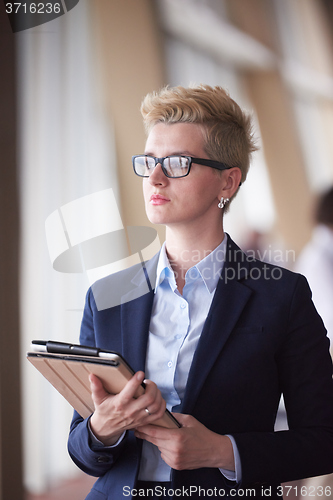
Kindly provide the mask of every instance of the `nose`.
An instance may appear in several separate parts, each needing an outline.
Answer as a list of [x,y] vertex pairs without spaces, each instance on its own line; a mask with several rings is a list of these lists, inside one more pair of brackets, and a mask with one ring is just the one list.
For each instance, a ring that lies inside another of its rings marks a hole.
[[158,163],[155,167],[151,173],[149,177],[149,182],[154,185],[159,184],[164,184],[166,183],[168,179],[163,172],[162,168],[161,163]]

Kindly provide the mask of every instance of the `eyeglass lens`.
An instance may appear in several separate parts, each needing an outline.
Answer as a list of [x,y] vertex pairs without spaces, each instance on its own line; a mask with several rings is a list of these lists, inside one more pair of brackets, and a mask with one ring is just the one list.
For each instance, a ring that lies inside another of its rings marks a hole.
[[[168,177],[181,177],[187,175],[189,167],[189,162],[188,158],[179,156],[169,156],[171,157],[164,158],[162,166]],[[135,159],[135,170],[138,175],[143,176],[150,176],[155,167],[155,158],[150,156],[141,156],[136,158]]]

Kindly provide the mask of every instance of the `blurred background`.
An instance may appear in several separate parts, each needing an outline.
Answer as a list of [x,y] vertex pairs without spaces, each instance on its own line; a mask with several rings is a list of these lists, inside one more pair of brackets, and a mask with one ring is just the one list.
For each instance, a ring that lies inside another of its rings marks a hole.
[[[223,86],[238,103],[252,115],[260,149],[254,156],[249,176],[226,217],[226,229],[245,250],[254,249],[259,257],[292,269],[301,250],[311,237],[314,204],[318,196],[333,184],[333,2],[328,0],[81,0],[73,9],[53,21],[13,34],[2,2],[0,6],[1,78],[0,138],[1,142],[0,289],[1,332],[0,367],[0,482],[2,499],[63,498],[69,491],[72,500],[83,498],[93,480],[82,476],[69,459],[66,444],[72,409],[25,359],[32,339],[51,339],[77,343],[86,291],[95,277],[126,266],[133,261],[130,249],[118,262],[97,262],[87,270],[85,266],[61,265],[58,259],[78,244],[121,227],[148,226],[141,191],[141,180],[132,173],[131,156],[144,152],[145,137],[139,107],[145,94],[166,84],[187,86],[202,83]],[[158,236],[152,245],[147,245],[145,257],[156,252],[165,237],[161,228],[155,227]],[[114,202],[102,205],[107,192]],[[80,228],[74,237],[73,226]],[[62,488],[56,497],[55,487]]]

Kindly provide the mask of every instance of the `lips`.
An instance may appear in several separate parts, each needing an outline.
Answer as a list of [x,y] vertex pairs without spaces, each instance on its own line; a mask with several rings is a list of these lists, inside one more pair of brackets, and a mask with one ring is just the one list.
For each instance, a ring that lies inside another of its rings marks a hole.
[[170,201],[168,198],[159,194],[152,194],[150,198],[150,203],[154,205],[161,205],[166,203]]

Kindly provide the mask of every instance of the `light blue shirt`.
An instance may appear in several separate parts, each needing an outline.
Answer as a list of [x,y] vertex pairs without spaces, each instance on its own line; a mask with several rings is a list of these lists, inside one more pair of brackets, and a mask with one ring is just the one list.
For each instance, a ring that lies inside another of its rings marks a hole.
[[[167,408],[171,411],[180,412],[192,360],[222,272],[225,259],[227,239],[226,236],[219,246],[186,272],[185,283],[182,296],[178,291],[174,274],[167,256],[164,243],[161,250],[158,262],[153,307],[150,323],[146,359],[145,374],[146,378],[154,381],[159,388],[167,404]],[[158,448],[147,441],[143,441],[142,457],[140,462],[139,479],[149,481],[170,481],[171,468],[162,460]],[[232,443],[235,460],[235,472],[220,469],[221,473],[228,479],[239,482],[241,478],[241,465],[237,446],[232,436],[228,435]],[[97,439],[90,430],[94,446],[104,446]],[[117,446],[125,436],[125,432],[119,439],[113,446]]]
[[[159,388],[167,404],[167,408],[171,411],[181,412],[181,406],[193,357],[224,265],[227,238],[225,237],[222,243],[213,251],[202,260],[188,270],[185,276],[185,284],[182,295],[178,292],[175,276],[168,259],[164,244],[161,250],[157,267],[157,274],[154,300],[149,330],[145,372],[146,378],[154,381]],[[158,447],[144,440],[138,479],[149,481],[170,481],[171,468],[161,459]],[[241,472],[239,458],[236,445],[233,438],[229,436],[233,445],[236,464],[236,474],[230,471],[220,470],[229,479],[239,481]]]

